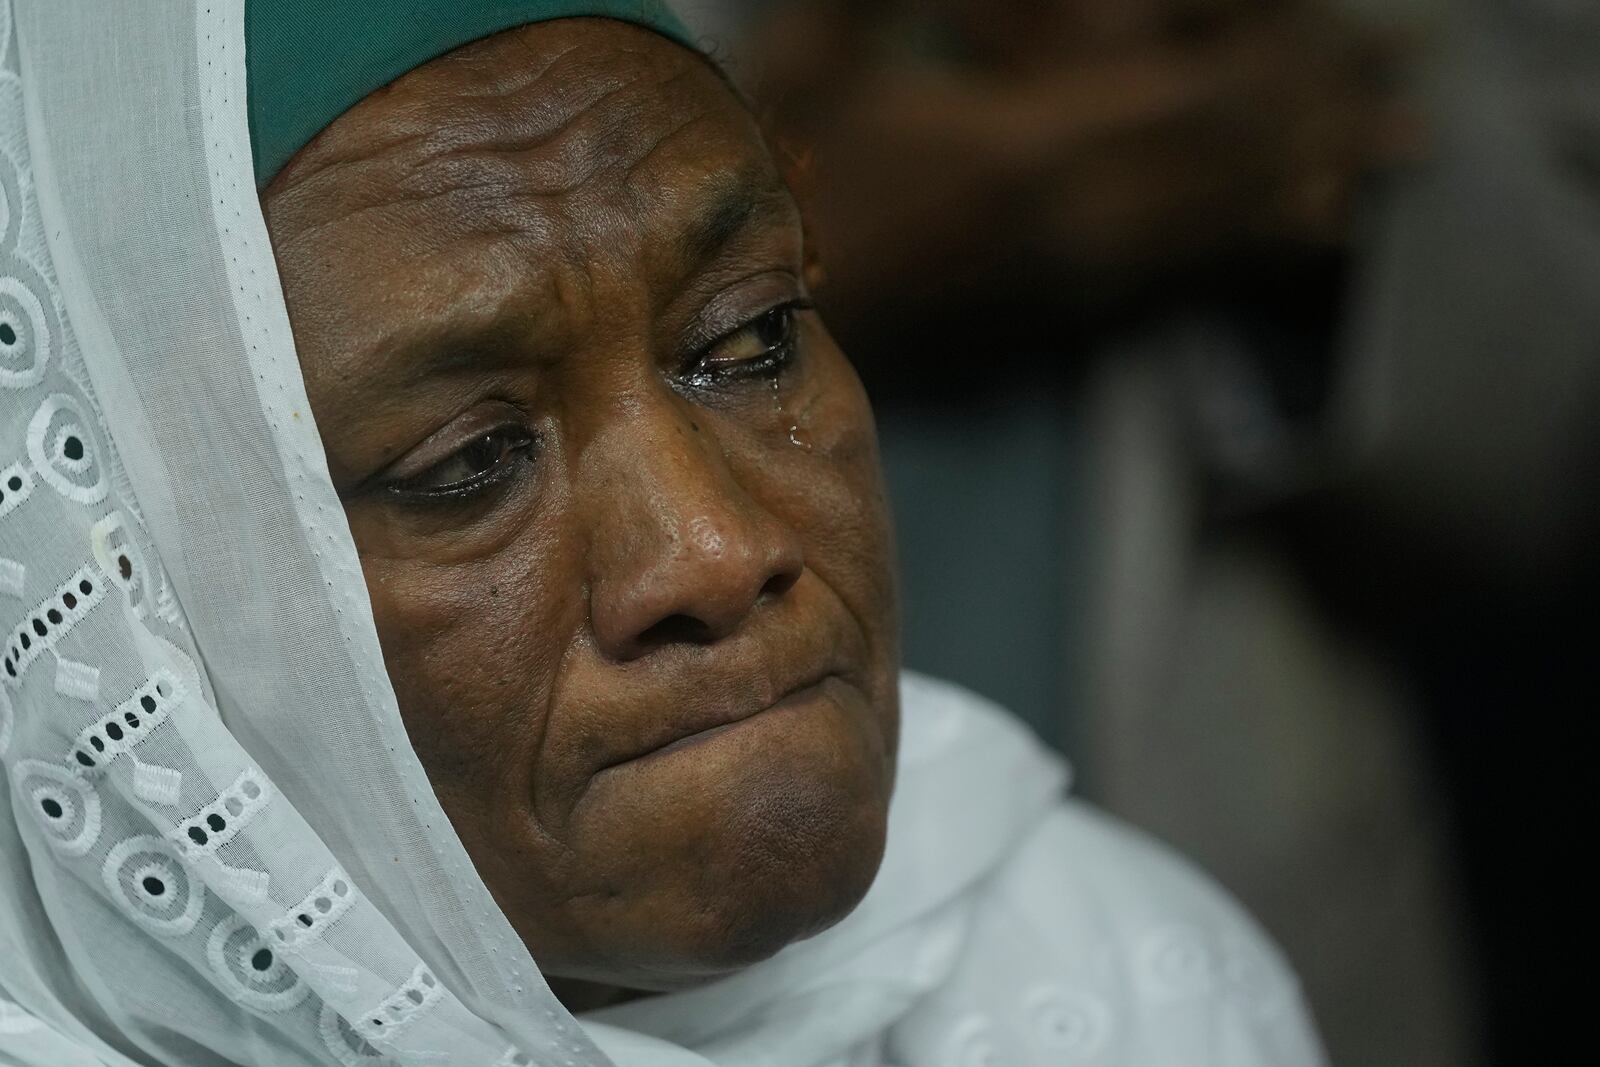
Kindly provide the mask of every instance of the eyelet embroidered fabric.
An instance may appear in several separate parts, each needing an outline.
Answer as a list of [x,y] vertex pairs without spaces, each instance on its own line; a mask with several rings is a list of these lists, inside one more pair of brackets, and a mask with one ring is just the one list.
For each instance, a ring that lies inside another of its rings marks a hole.
[[1322,1061],[1292,978],[1260,933],[1198,876],[1085,811],[1059,805],[1066,772],[1010,721],[972,696],[909,675],[902,683],[903,735],[887,853],[873,890],[838,927],[728,980],[575,1019],[561,1007],[471,865],[407,740],[382,660],[358,560],[312,423],[253,182],[245,123],[242,0],[0,0],[0,787],[0,1061],[32,1067],[272,1065],[567,1067],[843,1067],[1112,1064],[1146,1067],[1319,1067]]
[[[0,1],[0,641],[0,763],[7,788],[0,812],[0,1047],[49,1029],[104,1062],[399,1063],[608,1062],[555,1002],[469,869],[399,729],[342,516],[330,491],[289,344],[244,145],[241,3],[12,3]],[[324,749],[297,777],[327,773],[330,761],[402,814],[401,825],[326,815],[349,796],[324,796],[323,826],[344,826],[345,843],[370,831],[375,848],[344,850],[342,863],[245,742],[268,731],[299,731],[303,745],[274,755],[281,766],[351,727],[359,740]],[[79,165],[127,157],[111,140],[133,136],[166,186],[127,197],[128,186]],[[303,687],[303,667],[273,631],[300,625],[308,642],[342,638],[344,661]],[[256,423],[230,441],[180,417],[202,395],[254,411]],[[455,980],[448,987],[411,946],[453,925],[474,935],[451,940],[463,959],[438,961]],[[124,277],[144,305],[105,296],[116,261],[175,276],[168,286]],[[103,259],[95,228],[120,245],[130,216],[150,213],[146,248]],[[211,537],[206,565],[171,574],[172,547]],[[371,873],[403,856],[432,877],[423,887]],[[362,883],[416,904],[386,913]],[[216,485],[242,478],[246,500],[217,500]],[[306,726],[355,691],[321,733]],[[224,610],[271,619],[215,625]],[[237,579],[262,567],[282,588]],[[265,657],[241,653],[265,629]],[[247,529],[277,543],[253,554]],[[147,71],[172,72],[171,84],[153,85]],[[449,917],[442,923],[414,913],[430,907]],[[59,180],[40,190],[52,162]],[[197,525],[208,499],[219,510]]]

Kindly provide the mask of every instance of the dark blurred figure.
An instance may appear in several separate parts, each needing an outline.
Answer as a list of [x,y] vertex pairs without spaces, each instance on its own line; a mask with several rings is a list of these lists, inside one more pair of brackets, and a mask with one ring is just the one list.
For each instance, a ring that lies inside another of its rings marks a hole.
[[765,115],[809,209],[827,280],[818,293],[875,396],[900,523],[906,575],[907,657],[1008,703],[1076,757],[1085,790],[1200,858],[1273,928],[1302,971],[1337,1063],[1410,1066],[1532,1062],[1559,1046],[1568,916],[1578,912],[1574,878],[1558,873],[1534,826],[1565,824],[1579,813],[1576,725],[1597,700],[1592,668],[1597,433],[1589,416],[1600,396],[1600,10],[1593,0],[1416,0],[1353,6],[1273,0],[868,0],[691,1]]
[[[852,0],[762,4],[772,13],[749,28],[740,54],[808,199],[829,273],[825,297],[844,337],[866,344],[869,370],[880,358],[894,368],[883,384],[893,392],[906,377],[900,359],[907,333],[940,336],[954,326],[989,350],[1010,339],[1058,344],[1066,310],[1076,317],[1101,315],[1198,267],[1212,273],[1221,260],[1240,268],[1340,244],[1346,237],[1350,194],[1369,171],[1415,154],[1420,133],[1415,115],[1394,101],[1395,41],[1314,4],[1252,0],[1072,0],[1056,4],[1008,0],[949,0],[917,4]],[[945,344],[921,377],[936,373],[964,392],[974,384],[970,354]],[[978,307],[1005,316],[974,323]]]
[[1577,963],[1592,957],[1595,937],[1575,917],[1590,905],[1586,882],[1572,867],[1573,844],[1592,836],[1590,719],[1599,703],[1594,606],[1600,599],[1600,267],[1600,5],[1590,0],[1481,0],[1453,5],[1427,81],[1437,149],[1434,162],[1397,176],[1374,207],[1339,351],[1344,385],[1332,412],[1340,448],[1334,477],[1284,515],[1282,529],[1303,569],[1344,624],[1385,647],[1409,671],[1452,802],[1489,998],[1491,1047],[1497,1064],[1565,1062],[1586,1036],[1572,1020],[1585,1019],[1590,988]]

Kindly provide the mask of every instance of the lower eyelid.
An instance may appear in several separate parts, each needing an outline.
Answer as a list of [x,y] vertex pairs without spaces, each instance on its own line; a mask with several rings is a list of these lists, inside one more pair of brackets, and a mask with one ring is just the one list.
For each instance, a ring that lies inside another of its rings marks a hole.
[[539,442],[536,436],[517,443],[503,461],[474,478],[455,483],[455,489],[448,486],[430,489],[408,487],[405,480],[390,483],[382,487],[392,496],[407,502],[421,505],[459,503],[468,501],[493,491],[501,483],[514,476],[520,463],[536,463]]

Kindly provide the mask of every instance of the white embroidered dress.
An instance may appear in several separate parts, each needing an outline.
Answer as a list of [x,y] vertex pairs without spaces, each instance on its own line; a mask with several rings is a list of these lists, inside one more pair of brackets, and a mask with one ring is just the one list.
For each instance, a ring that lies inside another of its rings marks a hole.
[[310,416],[250,170],[240,0],[0,0],[0,786],[0,1063],[40,1067],[258,1064],[597,1065],[1139,1065],[1312,1067],[1322,1061],[1291,976],[1255,927],[1196,873],[1088,811],[1059,801],[1065,771],[1008,720],[968,694],[908,677],[902,766],[884,869],[864,904],[840,926],[728,981],[574,1020],[559,1004],[469,863],[405,736],[379,651],[359,564]]

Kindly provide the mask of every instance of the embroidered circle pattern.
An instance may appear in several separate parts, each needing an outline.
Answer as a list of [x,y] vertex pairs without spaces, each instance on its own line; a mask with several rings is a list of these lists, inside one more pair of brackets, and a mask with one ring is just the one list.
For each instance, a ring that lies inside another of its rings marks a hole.
[[252,926],[240,917],[234,916],[219,923],[208,939],[207,957],[224,992],[235,1001],[260,1011],[281,1012],[295,1007],[308,996],[309,988]]
[[30,810],[53,847],[67,856],[81,856],[93,848],[101,829],[101,809],[99,796],[91,784],[59,766],[38,761],[22,761],[16,765],[13,772],[23,804]]
[[97,460],[94,434],[77,401],[66,394],[53,394],[43,402],[30,422],[27,437],[28,454],[38,476],[63,496],[85,506],[100,503],[108,494],[108,485],[103,466]]
[[113,899],[130,917],[147,929],[162,936],[175,937],[188,933],[197,924],[204,902],[204,887],[191,876],[174,847],[164,839],[145,834],[122,842],[111,850],[102,869],[102,877]]
[[19,256],[0,252],[0,386],[15,389],[30,387],[42,382],[59,330],[54,311],[48,300],[38,294],[49,292],[36,270]]
[[152,602],[152,585],[150,569],[144,552],[121,512],[116,511],[97,522],[91,531],[91,542],[96,561],[113,584],[123,591],[130,607],[142,618]]
[[325,1046],[344,1067],[399,1067],[393,1061],[378,1050],[353,1030],[345,1019],[331,1007],[324,1005],[319,1019],[319,1030]]
[[1024,1000],[1023,1009],[1028,1039],[1041,1052],[1072,1061],[1090,1060],[1100,1054],[1107,1046],[1113,1027],[1113,1012],[1104,999],[1091,993],[1051,986],[1034,990]]

